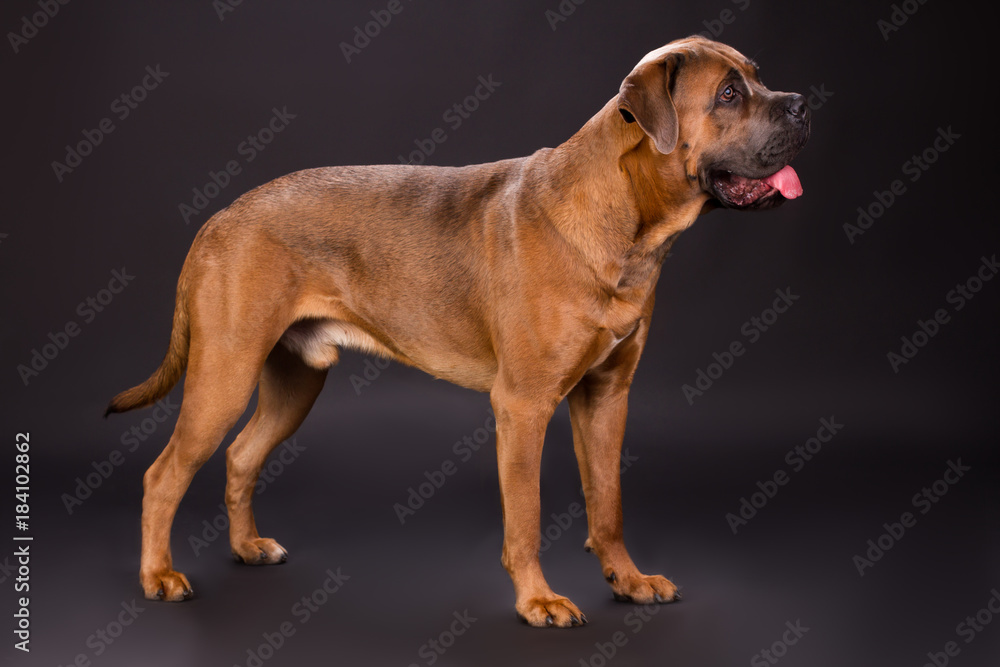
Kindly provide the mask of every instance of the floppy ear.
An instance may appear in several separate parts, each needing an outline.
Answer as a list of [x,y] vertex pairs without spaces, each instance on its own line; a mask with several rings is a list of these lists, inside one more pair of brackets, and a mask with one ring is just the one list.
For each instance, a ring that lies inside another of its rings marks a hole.
[[653,141],[658,151],[664,154],[668,154],[673,151],[678,140],[679,129],[677,112],[670,95],[670,88],[678,66],[682,60],[680,54],[668,54],[663,60],[645,63],[636,68],[622,83],[618,98],[618,109],[627,123],[637,122],[640,127]]

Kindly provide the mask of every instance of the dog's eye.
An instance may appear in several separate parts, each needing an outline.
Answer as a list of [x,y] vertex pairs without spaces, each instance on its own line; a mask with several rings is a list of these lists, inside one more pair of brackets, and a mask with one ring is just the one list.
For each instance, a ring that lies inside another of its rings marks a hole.
[[730,102],[734,100],[738,94],[735,88],[731,85],[725,88],[719,96],[719,100],[723,102]]

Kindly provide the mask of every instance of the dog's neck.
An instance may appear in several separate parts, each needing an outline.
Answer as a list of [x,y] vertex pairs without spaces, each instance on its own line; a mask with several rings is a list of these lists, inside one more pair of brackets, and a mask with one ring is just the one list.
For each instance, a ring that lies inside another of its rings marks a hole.
[[[676,236],[694,222],[708,197],[687,174],[686,151],[678,150],[670,155],[660,154],[636,123],[626,123],[618,110],[617,98],[613,98],[568,141],[555,148],[539,151],[528,159],[528,178],[544,172],[548,180],[531,182],[531,191],[548,199],[549,221],[593,270],[600,281],[616,290],[649,289],[658,277],[660,266]],[[545,169],[538,171],[530,169],[535,161],[544,163]]]

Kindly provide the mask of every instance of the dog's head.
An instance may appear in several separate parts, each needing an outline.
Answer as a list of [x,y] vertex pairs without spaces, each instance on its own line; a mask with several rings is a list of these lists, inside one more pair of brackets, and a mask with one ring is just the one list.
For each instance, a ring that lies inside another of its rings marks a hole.
[[665,164],[683,165],[685,178],[709,195],[710,200],[729,208],[762,209],[774,207],[803,193],[797,175],[788,164],[807,141],[810,131],[810,112],[802,95],[771,91],[760,82],[756,63],[726,45],[696,36],[676,41],[646,55],[623,82],[616,102],[624,122],[637,124],[655,147],[657,154],[670,157]]

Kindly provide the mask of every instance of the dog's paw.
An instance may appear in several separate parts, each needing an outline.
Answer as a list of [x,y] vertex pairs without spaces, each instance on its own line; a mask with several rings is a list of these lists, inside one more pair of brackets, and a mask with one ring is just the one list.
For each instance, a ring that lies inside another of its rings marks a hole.
[[233,548],[232,552],[235,559],[240,562],[251,565],[264,565],[284,563],[288,557],[287,551],[273,539],[267,538],[258,538],[246,541]]
[[145,574],[141,574],[140,578],[146,599],[177,602],[193,598],[194,592],[184,574],[171,570],[162,570],[162,571]]
[[605,577],[611,585],[616,600],[641,604],[668,603],[681,600],[681,596],[675,585],[663,576],[657,575],[644,575],[637,573],[629,577],[619,577],[613,572]]
[[517,603],[516,608],[519,618],[530,625],[536,627],[571,627],[587,624],[586,616],[568,599],[554,594],[550,596],[532,598],[522,603]]

